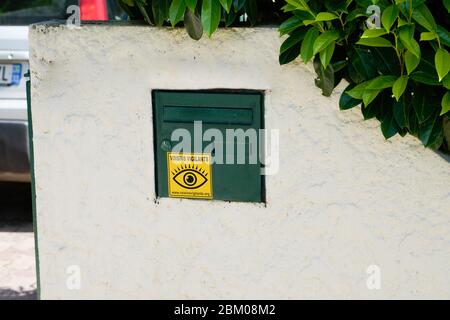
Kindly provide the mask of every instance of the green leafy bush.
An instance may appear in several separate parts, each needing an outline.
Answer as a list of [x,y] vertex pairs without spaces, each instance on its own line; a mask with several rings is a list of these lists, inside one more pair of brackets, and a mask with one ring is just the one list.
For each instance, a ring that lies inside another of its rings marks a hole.
[[[159,26],[170,21],[172,25],[183,22],[190,36],[195,39],[201,38],[204,30],[210,37],[220,25],[227,26],[281,23],[280,34],[287,37],[280,48],[279,63],[285,64],[299,58],[306,63],[312,60],[317,76],[315,82],[325,96],[329,96],[343,78],[350,83],[340,97],[339,107],[344,110],[359,106],[365,119],[376,118],[381,122],[381,130],[386,139],[398,134],[403,136],[409,133],[419,138],[425,146],[436,149],[442,146],[448,150],[449,142],[444,143],[444,131],[448,132],[450,108],[450,55],[447,49],[450,45],[449,20],[450,0],[287,0],[283,1],[263,0],[119,0],[132,19],[144,19],[150,24]],[[245,13],[249,21],[240,19]]]
[[[450,35],[447,29],[450,1],[400,0],[393,1],[383,0],[378,1],[364,0],[337,0],[327,1],[288,0],[283,10],[292,14],[280,27],[280,33],[290,35],[284,42],[280,51],[280,63],[287,63],[300,56],[305,63],[312,60],[317,74],[316,85],[321,88],[324,95],[329,95],[343,77],[350,83],[340,97],[340,108],[344,110],[360,105],[365,119],[376,117],[381,123],[381,130],[387,139],[398,133],[403,136],[408,133],[417,136],[425,146],[435,149],[442,145],[444,137],[443,123],[445,114],[450,114],[450,55],[447,50],[450,45]],[[369,19],[373,3],[379,7],[379,16],[374,8],[374,15]]]
[[[150,24],[160,26],[169,21],[173,27],[182,21],[188,33],[192,38],[197,40],[201,38],[204,30],[210,37],[216,30],[220,24],[227,27],[241,25],[272,24],[277,24],[281,22],[284,15],[281,9],[283,1],[263,0],[119,0],[119,2],[132,19],[143,19]],[[245,13],[246,19],[239,20]]]

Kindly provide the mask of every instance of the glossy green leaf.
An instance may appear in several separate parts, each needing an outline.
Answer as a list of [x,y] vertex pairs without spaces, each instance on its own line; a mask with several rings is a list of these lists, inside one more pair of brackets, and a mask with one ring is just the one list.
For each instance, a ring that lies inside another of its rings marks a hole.
[[339,106],[341,110],[345,110],[350,109],[362,103],[360,99],[356,99],[347,94],[348,91],[352,89],[355,85],[350,83],[341,95],[340,98],[339,102]]
[[437,149],[442,143],[443,139],[442,119],[436,112],[429,117],[427,121],[419,125],[419,137],[424,145],[433,149]]
[[300,45],[298,44],[289,48],[285,51],[279,55],[279,64],[282,65],[289,63],[296,59],[299,56],[300,52]]
[[366,17],[368,16],[366,12],[366,11],[361,8],[357,8],[357,9],[352,10],[347,16],[345,20],[347,24],[348,23],[351,22],[358,18],[362,17]]
[[420,124],[424,123],[426,120],[430,118],[433,113],[435,113],[435,108],[434,104],[430,101],[429,97],[424,89],[418,89],[413,92],[414,94],[412,101],[412,104],[415,111]]
[[[348,95],[356,99],[362,99],[365,106],[369,106],[372,101],[377,97],[379,93],[383,91],[383,89],[368,89],[377,78],[376,78],[374,79],[373,79],[357,85],[352,89],[347,92]],[[374,87],[385,86],[383,85],[382,84],[383,80],[377,80],[378,84]]]
[[443,81],[441,80],[447,75],[450,70],[450,55],[447,50],[446,50],[442,48],[438,48],[435,55],[435,64],[437,72],[439,77],[439,81]]
[[303,24],[306,26],[312,25],[313,24],[317,22],[314,20],[303,20]]
[[300,29],[293,32],[282,44],[280,49],[279,62],[281,65],[286,64],[292,61],[297,58],[300,53],[300,45],[303,38],[305,37],[306,31],[305,29]]
[[250,21],[250,25],[253,26],[257,24],[259,16],[258,1],[260,0],[246,0],[245,6],[245,10],[248,17],[248,21]]
[[416,70],[418,71],[415,71],[410,74],[410,78],[415,81],[421,83],[434,86],[439,86],[440,83],[439,82],[437,76],[435,77],[429,73],[420,70]]
[[414,73],[415,73],[419,71],[426,73],[427,77],[431,79],[437,84],[439,84],[439,80],[437,72],[435,66],[434,57],[435,59],[435,52],[429,51],[424,51],[425,55],[421,58],[419,65]]
[[430,41],[435,39],[439,37],[438,36],[437,33],[433,32],[422,32],[420,37],[420,41]]
[[[281,11],[285,13],[294,11],[296,10],[295,6],[292,5],[287,3],[283,7],[282,5]],[[242,0],[244,1],[246,0]]]
[[362,100],[363,95],[366,88],[370,83],[370,81],[366,81],[355,86],[351,89],[347,91],[347,94],[351,97],[355,99]]
[[382,24],[385,29],[385,30],[389,32],[391,28],[398,16],[399,12],[397,6],[398,5],[393,4],[392,5],[388,7],[383,11],[381,19]]
[[321,12],[317,14],[315,18],[315,21],[331,21],[339,18],[335,14],[328,12]]
[[377,74],[377,69],[372,55],[367,48],[353,48],[348,51],[348,57],[349,61],[348,72],[351,79],[353,81],[356,83],[360,83],[368,80],[374,78]]
[[442,99],[441,106],[441,110],[440,115],[442,115],[450,111],[450,92],[447,91],[443,97]]
[[388,33],[383,29],[366,29],[361,36],[361,38],[374,38],[382,36]]
[[[395,3],[400,5],[399,7],[401,12],[402,12],[405,17],[408,17],[410,13],[410,9],[412,8],[413,9],[418,7],[426,2],[428,0],[395,0]],[[410,6],[411,4],[412,6],[412,7]],[[374,0],[376,1],[378,0]]]
[[367,46],[376,47],[391,47],[392,45],[389,40],[386,39],[381,37],[376,37],[374,38],[364,38],[359,40],[356,44]]
[[366,90],[375,90],[384,89],[392,87],[395,82],[397,78],[396,76],[384,75],[375,78],[371,80],[369,84],[367,85]]
[[334,63],[333,62],[333,66],[335,73],[338,72],[343,69],[348,65],[348,61],[344,60],[340,60],[342,61],[338,61]]
[[436,23],[431,12],[425,4],[422,4],[414,9],[412,13],[412,18],[421,25],[429,31],[437,30],[436,29]]
[[380,74],[389,75],[400,75],[400,68],[397,56],[394,49],[391,47],[388,48],[384,47],[380,48],[376,47],[371,47],[373,48],[367,49],[370,56],[370,59]]
[[363,116],[365,120],[370,119],[374,117],[381,121],[383,113],[383,109],[385,109],[387,98],[386,100],[386,96],[385,92],[382,92],[382,93],[378,95],[370,105],[365,105],[364,102],[361,106],[361,109]]
[[450,47],[450,33],[443,27],[439,25],[437,27],[437,31],[436,31],[440,39],[441,43],[445,45],[446,46]]
[[315,83],[317,87],[321,88],[323,96],[330,96],[333,90],[335,85],[334,76],[334,70],[332,64],[329,64],[327,68],[323,68],[319,58],[315,57],[313,65],[317,75],[317,78],[315,79]]
[[220,3],[216,0],[203,0],[202,5],[201,19],[203,27],[209,37],[215,32],[219,25],[221,14],[221,7]]
[[347,8],[351,1],[345,0],[325,0],[324,4],[325,4],[326,9],[329,11],[333,11],[344,10]]
[[300,45],[300,44],[304,38],[307,30],[305,29],[298,29],[289,35],[282,44],[280,48],[280,54],[284,53],[285,52],[292,47],[296,45]]
[[443,3],[445,7],[446,8],[448,13],[450,13],[450,0],[443,0]]
[[420,47],[416,40],[413,38],[414,32],[414,27],[410,25],[406,25],[400,28],[399,29],[398,34],[401,41],[405,48],[417,57],[420,58]]
[[153,0],[151,4],[152,4],[152,10],[154,19],[157,26],[162,26],[164,22],[165,21],[169,18],[169,14],[170,0]]
[[315,27],[311,27],[307,32],[301,45],[301,50],[300,54],[303,61],[306,63],[311,60],[314,54],[313,49],[314,42],[318,36],[319,32]]
[[376,3],[376,0],[372,1],[373,0],[356,0],[355,2],[361,7],[366,8],[371,5]]
[[408,82],[408,76],[402,76],[398,78],[393,85],[392,90],[394,96],[397,101],[399,101],[400,98],[404,92],[407,86]]
[[185,2],[187,6],[190,10],[194,12],[196,8],[198,0],[185,0]]
[[317,54],[318,53],[327,47],[331,43],[335,41],[339,38],[339,32],[336,30],[330,30],[332,31],[327,31],[318,36],[314,42],[313,47],[313,54]]
[[322,64],[324,68],[328,68],[327,67],[329,64],[333,55],[335,48],[335,42],[331,42],[325,49],[320,52],[320,59]]
[[307,1],[297,0],[286,0],[287,3],[293,6],[298,10],[308,11]]
[[235,22],[237,17],[238,17],[235,11],[234,10],[230,10],[230,12],[224,14],[225,18],[225,26],[228,27],[229,27]]
[[173,26],[174,26],[180,21],[183,19],[186,8],[186,5],[185,0],[173,0],[169,9],[169,18],[172,25]]
[[385,139],[388,139],[394,136],[398,133],[400,128],[399,127],[395,119],[393,111],[393,106],[391,105],[384,105],[383,108],[383,113],[381,121],[381,130]]
[[[311,11],[316,13],[319,12],[323,11],[323,5],[325,0],[316,1],[308,0],[295,0],[302,3],[305,3],[307,7],[309,7]],[[268,0],[271,1],[273,2],[273,0]],[[340,0],[335,0],[338,1]],[[260,1],[262,0],[258,0]],[[276,1],[278,0],[274,0]]]
[[442,81],[443,86],[448,90],[450,90],[450,73],[446,75]]
[[362,98],[364,105],[368,106],[377,96],[382,90],[365,90],[363,93]]
[[367,106],[365,106],[362,102],[361,107],[361,111],[365,120],[371,119],[375,117],[377,117],[378,119],[379,108],[376,103],[372,103],[371,105]]
[[408,119],[407,117],[408,122],[408,126],[407,128],[409,132],[417,137],[419,136],[419,122],[415,111],[413,107],[412,106],[412,102],[407,110],[408,114]]
[[243,8],[245,6],[246,0],[234,0],[233,5],[234,11],[237,12]]
[[407,72],[408,76],[410,74],[416,69],[420,62],[420,58],[417,57],[409,51],[407,51],[404,56]]
[[295,15],[293,16],[282,23],[279,28],[280,35],[284,35],[289,33],[303,25],[303,18]]
[[397,26],[400,28],[401,27],[405,25],[408,25],[408,22],[405,20],[401,18],[398,18]]
[[187,32],[192,39],[197,40],[201,39],[201,38],[203,34],[203,29],[200,17],[195,13],[189,9],[185,11],[184,21],[185,27],[187,31]]
[[407,104],[405,99],[401,99],[393,104],[393,111],[394,117],[396,121],[400,128],[405,129],[409,129],[409,105]]
[[226,11],[228,14],[230,11],[231,7],[233,3],[233,0],[219,0],[222,6]]

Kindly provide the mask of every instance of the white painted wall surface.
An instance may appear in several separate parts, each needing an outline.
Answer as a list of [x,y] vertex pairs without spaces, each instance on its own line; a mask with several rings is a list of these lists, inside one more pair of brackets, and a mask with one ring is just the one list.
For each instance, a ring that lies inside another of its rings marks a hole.
[[[339,91],[331,98],[323,97],[314,85],[314,72],[299,62],[280,67],[277,60],[280,41],[277,31],[272,28],[219,30],[212,38],[194,42],[180,29],[158,29],[142,26],[85,26],[75,31],[61,27],[36,26],[30,32],[33,119],[41,291],[42,298],[182,298],[307,298],[450,298],[450,161],[425,148],[413,137],[384,139],[377,121],[363,121],[359,110],[338,111]],[[267,90],[265,101],[265,127],[280,129],[281,167],[278,175],[267,177],[267,206],[228,202],[167,199],[155,199],[151,90],[156,89],[204,89],[227,88]],[[370,264],[381,268],[381,290],[369,290],[366,284]],[[81,272],[81,289],[69,291],[67,267],[77,265]]]

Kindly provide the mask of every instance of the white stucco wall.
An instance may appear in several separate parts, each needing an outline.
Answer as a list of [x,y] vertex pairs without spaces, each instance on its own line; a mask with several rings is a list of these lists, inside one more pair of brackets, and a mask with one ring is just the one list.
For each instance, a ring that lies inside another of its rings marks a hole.
[[[413,137],[383,139],[377,120],[363,122],[360,110],[338,111],[338,92],[330,98],[323,97],[314,85],[314,72],[300,62],[280,67],[277,60],[280,41],[277,31],[269,28],[220,30],[211,39],[205,38],[198,42],[189,39],[184,30],[158,29],[141,26],[98,26],[69,30],[64,27],[34,26],[30,32],[32,91],[32,109],[34,136],[36,193],[41,290],[41,298],[375,298],[450,298],[450,161],[425,148]],[[267,206],[239,203],[155,198],[151,89],[206,89],[210,88],[265,89],[265,127],[280,129],[281,168],[277,175],[266,177]],[[380,290],[369,290],[366,284],[370,264],[381,268],[382,286]],[[81,290],[69,290],[67,268],[72,265],[80,266]]]

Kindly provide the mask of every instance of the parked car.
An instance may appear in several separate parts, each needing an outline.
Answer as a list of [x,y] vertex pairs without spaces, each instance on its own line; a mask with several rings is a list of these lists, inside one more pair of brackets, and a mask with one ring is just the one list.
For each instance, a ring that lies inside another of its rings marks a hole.
[[123,18],[123,13],[114,0],[54,0],[50,1],[30,0],[0,0],[0,7],[0,181],[13,181],[26,182],[30,180],[28,141],[27,107],[26,96],[26,80],[25,75],[29,70],[28,57],[28,25],[34,23],[50,20],[67,18],[67,7],[74,4],[80,6],[82,20],[100,20],[119,19]]

